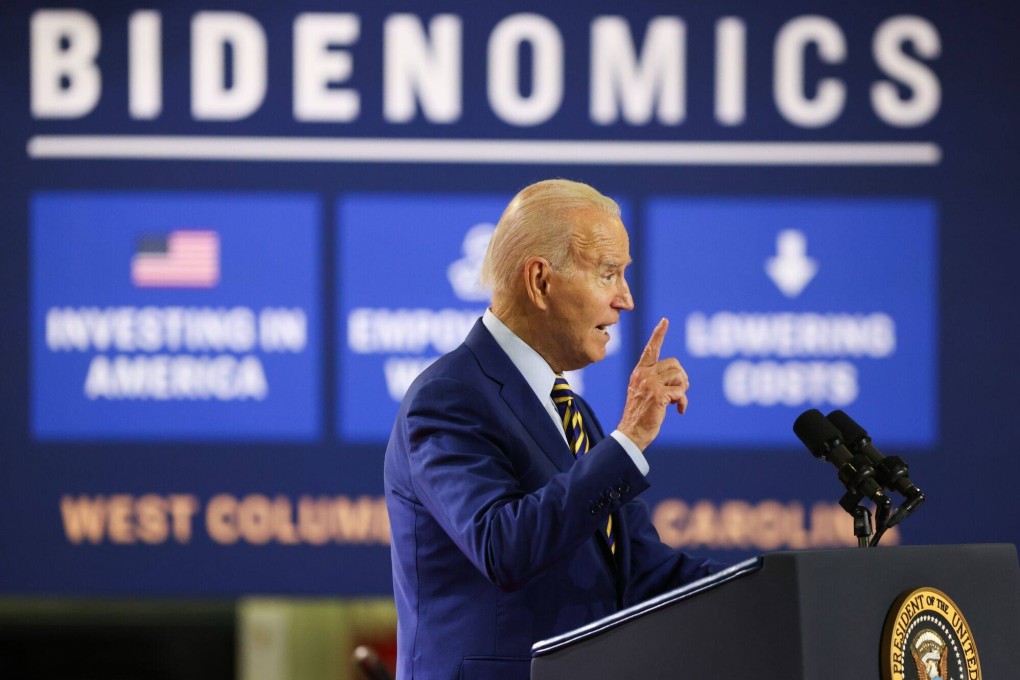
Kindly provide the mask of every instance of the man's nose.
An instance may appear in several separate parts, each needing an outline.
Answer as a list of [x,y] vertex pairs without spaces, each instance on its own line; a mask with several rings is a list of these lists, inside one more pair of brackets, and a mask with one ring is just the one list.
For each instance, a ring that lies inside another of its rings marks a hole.
[[627,311],[633,310],[634,306],[634,302],[628,285],[626,280],[622,280],[621,290],[620,290],[615,298],[614,298],[612,306],[616,309]]

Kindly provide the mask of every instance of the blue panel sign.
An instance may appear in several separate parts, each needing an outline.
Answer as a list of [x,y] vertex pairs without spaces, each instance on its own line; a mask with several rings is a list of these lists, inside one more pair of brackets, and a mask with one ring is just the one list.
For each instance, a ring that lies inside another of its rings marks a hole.
[[32,202],[32,431],[37,439],[314,439],[320,434],[318,229],[320,221],[318,201],[307,195],[147,194],[47,193],[36,194]]
[[936,210],[932,202],[901,200],[660,200],[649,201],[644,245],[649,308],[670,317],[683,349],[680,357],[691,377],[691,407],[683,418],[668,418],[659,440],[679,445],[789,446],[794,441],[790,426],[798,414],[809,408],[846,411],[885,444],[931,446],[936,438]]
[[[340,345],[338,368],[338,427],[341,438],[348,441],[380,441],[388,438],[398,406],[412,380],[435,359],[458,346],[488,306],[488,293],[477,282],[488,241],[508,199],[503,197],[398,195],[351,195],[338,202],[338,246]],[[616,327],[604,361],[568,375],[571,385],[586,398],[611,430],[622,412],[627,376],[625,341],[627,324],[625,319]]]

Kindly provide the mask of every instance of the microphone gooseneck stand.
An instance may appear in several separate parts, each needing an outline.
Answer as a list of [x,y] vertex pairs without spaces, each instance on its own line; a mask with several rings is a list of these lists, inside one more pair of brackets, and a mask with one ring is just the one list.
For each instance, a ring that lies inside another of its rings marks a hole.
[[900,494],[905,500],[895,511],[883,518],[876,518],[877,530],[869,545],[873,547],[877,546],[886,530],[900,523],[916,510],[925,500],[924,494],[909,478],[909,469],[907,464],[900,456],[883,456],[874,445],[866,430],[842,410],[834,410],[825,417],[841,434],[849,450],[856,459],[859,455],[873,467],[877,481],[886,489]]
[[[874,447],[865,430],[841,411],[833,411],[827,418],[814,408],[801,414],[793,425],[794,431],[815,457],[833,464],[838,469],[838,476],[846,491],[838,503],[854,519],[854,533],[859,548],[876,547],[887,530],[905,519],[925,501],[924,494],[907,477],[908,469],[906,463],[897,456],[884,457]],[[891,499],[882,489],[899,492],[906,500],[893,512]],[[875,520],[873,525],[871,512],[862,502],[865,497],[875,504]]]
[[861,504],[862,496],[852,491],[847,491],[839,501],[840,506],[854,518],[854,533],[859,548],[875,547],[888,527],[892,503],[888,496],[883,494],[876,501],[875,523],[878,528],[876,532],[874,529],[871,512],[866,506]]

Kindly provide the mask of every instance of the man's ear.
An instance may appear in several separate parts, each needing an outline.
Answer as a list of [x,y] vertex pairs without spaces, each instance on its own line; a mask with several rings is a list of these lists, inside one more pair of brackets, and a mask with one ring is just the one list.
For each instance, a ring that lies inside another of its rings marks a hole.
[[550,291],[552,267],[548,261],[541,257],[533,256],[526,261],[524,267],[525,287],[528,298],[535,307],[545,311],[548,307],[548,296]]

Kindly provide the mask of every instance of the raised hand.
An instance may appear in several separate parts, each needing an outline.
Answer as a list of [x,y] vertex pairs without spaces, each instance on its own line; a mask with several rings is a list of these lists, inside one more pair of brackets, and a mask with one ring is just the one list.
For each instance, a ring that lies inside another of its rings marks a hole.
[[659,358],[661,350],[668,327],[668,320],[663,318],[656,326],[636,366],[630,376],[624,413],[617,429],[643,450],[657,437],[668,406],[674,403],[680,415],[686,411],[688,401],[686,393],[689,388],[689,380],[686,372],[675,357]]

